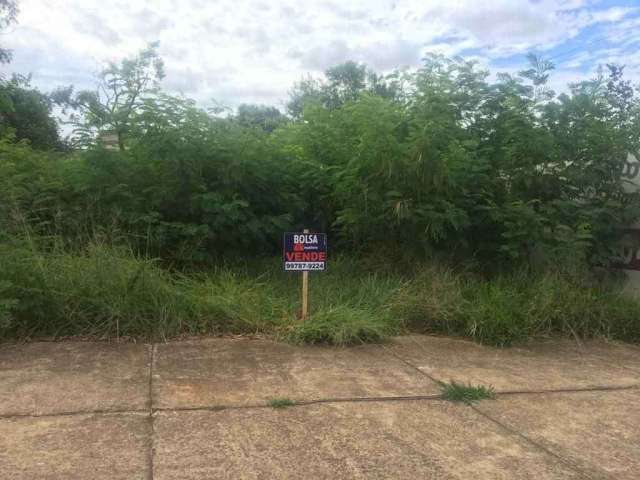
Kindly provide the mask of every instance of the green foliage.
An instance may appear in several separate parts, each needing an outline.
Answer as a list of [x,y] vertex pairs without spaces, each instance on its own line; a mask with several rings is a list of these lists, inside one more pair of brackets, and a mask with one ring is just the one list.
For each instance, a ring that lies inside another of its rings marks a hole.
[[87,146],[101,140],[103,134],[112,134],[116,136],[119,150],[124,150],[127,141],[138,128],[137,117],[143,114],[146,101],[158,93],[159,82],[164,76],[164,64],[157,51],[159,44],[155,42],[150,44],[135,57],[125,59],[119,64],[111,63],[100,72],[98,88],[94,91],[87,90],[74,93],[73,86],[58,89],[51,95],[56,103],[71,112],[70,123],[75,127],[74,131],[78,146]]
[[242,126],[248,128],[255,128],[260,129],[267,133],[271,133],[280,126],[286,123],[286,118],[277,108],[268,106],[260,105],[241,104],[238,108],[234,119]]
[[[419,70],[380,75],[353,61],[329,69],[323,79],[306,78],[294,88],[287,117],[271,106],[244,105],[225,117],[199,108],[192,100],[163,93],[159,85],[164,69],[155,43],[138,55],[103,69],[95,92],[60,89],[49,97],[71,115],[76,151],[54,152],[49,100],[23,83],[2,83],[3,121],[0,137],[0,311],[4,336],[74,334],[163,336],[204,332],[280,332],[297,342],[343,344],[381,340],[403,328],[470,336],[480,341],[501,346],[537,334],[604,335],[633,340],[640,338],[637,302],[621,297],[614,282],[594,280],[594,269],[609,265],[621,230],[640,217],[640,195],[625,193],[621,172],[628,154],[640,151],[640,103],[621,66],[610,65],[595,78],[571,85],[568,93],[557,95],[546,86],[554,65],[531,55],[531,67],[515,75],[499,74],[495,82],[472,62],[429,55]],[[359,255],[362,261],[332,261],[329,273],[313,277],[311,320],[291,326],[297,301],[294,277],[284,277],[277,267],[253,260],[280,252],[282,232],[304,228],[328,232],[333,260],[343,252]],[[104,142],[107,133],[117,137],[117,148]],[[213,275],[197,276],[192,272],[213,270]]]
[[279,326],[288,322],[291,316],[289,301],[277,287],[277,283],[253,277],[228,269],[219,269],[213,274],[196,276],[186,283],[192,299],[196,299],[194,310],[196,317],[200,319],[196,330],[203,333],[215,331],[231,333],[253,333],[270,332]]
[[187,120],[194,122],[193,131],[178,130],[170,125],[147,133],[148,140],[122,153],[98,149],[62,158],[33,151],[26,146],[0,142],[0,215],[6,230],[17,231],[25,221],[40,235],[57,235],[74,242],[99,235],[126,241],[141,252],[159,255],[168,260],[176,259],[182,264],[214,259],[240,251],[256,253],[275,250],[283,230],[291,229],[298,202],[292,181],[286,178],[286,167],[267,149],[258,132],[243,130],[235,126],[220,125],[221,137],[211,137],[198,131],[200,122],[207,124],[212,120],[200,118],[188,107],[184,114]]
[[[410,78],[413,93],[391,98],[367,92],[354,65],[348,70],[347,99],[333,105],[325,98],[328,87],[316,87],[317,95],[308,94],[302,114],[303,123],[289,127],[292,137],[287,142],[299,145],[294,154],[311,170],[310,182],[303,182],[331,211],[321,214],[341,238],[357,247],[384,239],[395,248],[455,250],[486,263],[518,264],[530,262],[544,254],[551,264],[569,252],[591,263],[602,262],[613,250],[612,231],[638,215],[638,201],[633,195],[623,198],[620,171],[627,152],[638,149],[637,104],[626,85],[620,86],[619,71],[612,71],[609,89],[603,86],[588,96],[577,86],[573,97],[563,96],[552,102],[553,93],[544,86],[552,64],[532,56],[532,68],[515,77],[503,75],[495,85],[486,82],[487,72],[478,70],[473,63],[430,56],[422,69]],[[621,110],[618,104],[624,104],[625,122],[612,114]]]
[[[8,26],[17,21],[18,8],[16,0],[0,0],[0,33],[4,32]],[[0,48],[0,64],[9,63],[12,59],[12,51],[5,48]],[[0,75],[0,80],[2,79],[2,75]]]
[[62,252],[41,252],[28,242],[3,244],[0,249],[0,261],[3,265],[0,280],[9,282],[9,292],[16,300],[13,310],[13,321],[0,331],[0,336],[19,337],[42,336],[89,335],[113,337],[121,335],[154,336],[156,332],[170,331],[175,324],[190,316],[190,305],[180,283],[149,260],[137,259],[125,250],[108,248],[98,245],[92,245],[85,251],[74,255]]
[[[210,262],[238,255],[277,252],[282,231],[304,227],[330,232],[335,249],[369,250],[373,247],[409,252],[418,259],[443,250],[458,258],[473,258],[478,266],[494,270],[530,265],[568,263],[607,264],[616,246],[617,230],[639,217],[638,195],[625,195],[620,173],[628,153],[640,149],[639,105],[633,89],[623,78],[621,67],[609,66],[609,75],[571,86],[571,93],[556,97],[545,85],[554,65],[531,55],[531,67],[515,76],[500,74],[496,83],[487,82],[488,74],[472,62],[429,55],[420,71],[379,76],[362,65],[350,62],[328,69],[325,79],[308,79],[294,92],[295,114],[289,121],[273,107],[242,105],[234,115],[218,118],[197,107],[193,101],[164,94],[157,85],[163,71],[155,43],[135,57],[103,69],[97,93],[60,91],[53,95],[58,103],[74,109],[77,143],[91,147],[60,158],[28,151],[24,146],[3,147],[0,169],[7,178],[0,199],[41,235],[60,235],[69,242],[104,234],[120,237],[137,250],[182,266]],[[101,140],[109,132],[117,134],[119,151],[102,149]]]
[[640,302],[622,295],[613,284],[600,282],[584,273],[562,274],[522,272],[483,279],[471,273],[456,273],[442,266],[421,266],[416,270],[384,275],[371,273],[351,261],[336,259],[325,274],[311,276],[311,316],[305,323],[295,319],[299,308],[299,278],[282,272],[278,261],[215,269],[209,273],[181,274],[164,269],[154,260],[134,255],[130,249],[95,241],[78,251],[34,236],[0,242],[0,338],[83,335],[111,338],[118,336],[163,339],[185,334],[222,333],[271,333],[295,343],[345,345],[384,341],[387,337],[407,330],[465,336],[487,344],[503,346],[535,336],[560,335],[587,337],[600,335],[640,343]]
[[33,148],[46,150],[53,149],[61,149],[63,146],[59,136],[57,122],[51,115],[52,111],[52,102],[48,97],[30,85],[31,79],[20,75],[15,75],[9,80],[5,81],[0,78],[0,138],[4,136],[11,136],[16,141],[26,140]]
[[403,96],[403,75],[398,71],[385,76],[379,75],[375,72],[368,69],[366,65],[350,61],[328,68],[325,73],[325,79],[306,78],[295,84],[290,93],[291,98],[287,105],[287,111],[293,118],[300,119],[303,115],[305,107],[310,103],[315,103],[330,110],[335,110],[349,103],[357,101],[362,94],[366,93],[375,95],[383,98],[401,100]]
[[[390,303],[402,282],[401,277],[367,272],[355,261],[344,259],[335,259],[331,264],[331,269],[320,275],[311,274],[310,281],[311,287],[310,295],[311,315],[306,322],[289,322],[282,332],[283,336],[292,343],[313,344],[349,345],[384,341],[388,336],[399,333],[401,329],[398,321],[390,315]],[[299,288],[298,279],[293,277],[294,284],[286,287],[291,292],[297,293]],[[294,305],[298,305],[299,299],[294,297]]]
[[399,289],[391,304],[393,316],[404,320],[406,326],[411,330],[467,336],[479,342],[497,346],[507,346],[531,337],[557,334],[582,337],[604,336],[634,341],[640,339],[640,302],[624,295],[612,280],[598,280],[584,271],[569,274],[548,269],[542,273],[523,271],[497,275],[487,280],[470,273],[455,274],[451,270],[431,267],[418,274]]
[[292,343],[301,344],[325,344],[341,346],[369,343],[378,343],[383,341],[390,335],[399,331],[386,316],[381,316],[380,312],[340,305],[315,311],[307,321],[294,324],[286,334],[286,339]]
[[0,331],[7,329],[11,326],[12,320],[13,318],[12,311],[18,303],[16,299],[8,297],[9,291],[11,288],[11,284],[5,281],[6,282],[0,282]]
[[451,381],[451,383],[446,383],[442,385],[443,399],[453,402],[459,402],[467,404],[471,404],[488,399],[495,399],[495,391],[492,387],[466,385]]
[[256,332],[273,330],[273,326],[285,313],[283,301],[274,296],[270,288],[254,280],[244,279],[225,271],[221,271],[207,279],[186,277],[168,272],[152,260],[134,256],[130,250],[98,243],[91,244],[80,252],[71,253],[61,248],[43,249],[30,240],[14,240],[0,245],[0,262],[3,266],[0,276],[0,303],[3,321],[0,327],[0,337],[13,337],[87,335],[103,337],[132,336],[147,338],[165,338],[183,334],[234,332]]
[[407,329],[420,332],[443,333],[450,335],[460,335],[466,333],[465,313],[468,306],[468,301],[464,294],[466,279],[465,274],[458,274],[449,268],[435,264],[422,266],[411,278],[405,279],[394,293],[389,302],[392,316],[401,320]]

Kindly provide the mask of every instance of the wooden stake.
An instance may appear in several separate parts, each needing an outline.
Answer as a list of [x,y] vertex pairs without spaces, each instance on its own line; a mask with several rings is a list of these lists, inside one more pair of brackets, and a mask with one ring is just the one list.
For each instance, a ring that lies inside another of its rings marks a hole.
[[[309,272],[305,270],[302,273],[302,310],[301,317],[302,321],[306,321],[308,316],[308,281]],[[303,233],[308,234],[309,230],[304,228]]]

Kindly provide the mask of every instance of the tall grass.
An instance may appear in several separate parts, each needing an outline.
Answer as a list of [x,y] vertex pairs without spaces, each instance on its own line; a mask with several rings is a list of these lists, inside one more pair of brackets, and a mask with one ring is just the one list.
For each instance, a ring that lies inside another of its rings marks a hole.
[[286,309],[270,291],[270,286],[237,275],[228,271],[219,271],[210,277],[189,277],[163,269],[152,259],[136,257],[129,249],[94,243],[82,250],[73,253],[55,248],[45,252],[30,242],[0,244],[0,284],[4,285],[0,295],[0,304],[11,306],[4,311],[4,322],[0,324],[0,336],[14,337],[86,335],[105,337],[132,336],[150,338],[166,338],[182,334],[262,331],[273,330],[273,323],[285,317]]
[[451,270],[427,268],[401,288],[394,300],[393,310],[409,329],[427,332],[437,332],[470,337],[482,343],[504,346],[529,338],[538,336],[559,335],[583,337],[606,336],[634,342],[640,341],[640,302],[623,294],[619,285],[610,281],[598,283],[585,272],[570,275],[558,272],[535,273],[521,272],[498,275],[490,280],[467,274],[453,274]]
[[383,313],[361,308],[357,308],[346,305],[339,305],[321,308],[306,321],[293,324],[284,337],[291,342],[299,344],[329,344],[343,346],[364,343],[378,343],[383,341],[390,335],[400,332],[399,325]]
[[282,272],[278,259],[264,259],[242,266],[221,268],[189,275],[168,271],[152,259],[137,256],[129,249],[96,242],[83,249],[73,251],[48,243],[44,249],[33,239],[0,241],[0,338],[84,335],[109,338],[126,336],[163,339],[185,334],[220,333],[269,333],[296,343],[325,343],[341,345],[383,341],[389,336],[406,330],[465,336],[484,343],[503,346],[538,335],[603,336],[640,342],[640,302],[622,295],[615,283],[595,281],[585,273],[569,275],[553,272],[538,274],[523,272],[500,275],[487,279],[434,264],[423,265],[413,271],[398,272],[391,269],[375,269],[386,273],[376,274],[352,260],[340,259],[331,262],[327,272],[311,274],[311,316],[305,323],[299,320],[300,275]]

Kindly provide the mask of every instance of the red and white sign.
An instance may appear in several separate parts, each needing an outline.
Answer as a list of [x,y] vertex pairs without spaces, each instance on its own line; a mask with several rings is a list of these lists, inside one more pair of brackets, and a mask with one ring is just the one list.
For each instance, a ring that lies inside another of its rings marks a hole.
[[322,233],[284,233],[283,263],[285,271],[320,271],[325,270],[326,266],[327,247],[326,234]]

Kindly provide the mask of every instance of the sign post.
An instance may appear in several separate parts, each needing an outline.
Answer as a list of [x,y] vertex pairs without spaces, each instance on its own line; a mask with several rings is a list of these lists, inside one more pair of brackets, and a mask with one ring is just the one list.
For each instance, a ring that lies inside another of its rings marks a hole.
[[283,245],[283,262],[285,271],[302,271],[302,304],[301,317],[303,321],[307,319],[309,307],[308,301],[309,283],[309,271],[324,271],[326,266],[326,251],[327,247],[326,234],[322,233],[310,233],[308,229],[304,229],[303,233],[285,233]]
[[[307,269],[302,272],[302,306],[301,317],[302,321],[306,321],[308,314],[308,291],[309,273]],[[304,229],[303,231],[304,235],[309,233],[309,229]]]

